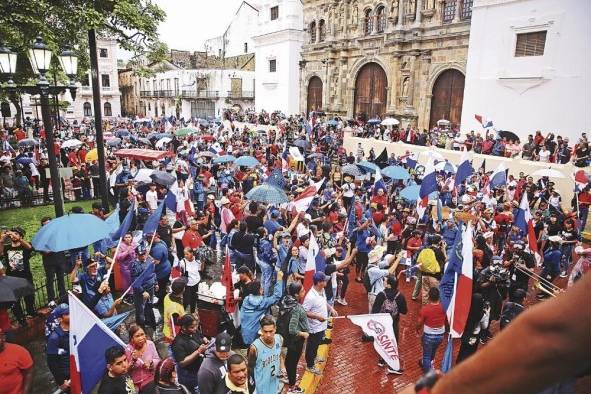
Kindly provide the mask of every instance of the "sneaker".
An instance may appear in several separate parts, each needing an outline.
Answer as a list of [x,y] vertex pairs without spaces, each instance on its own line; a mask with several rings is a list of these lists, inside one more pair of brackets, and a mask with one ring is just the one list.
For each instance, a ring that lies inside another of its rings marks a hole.
[[332,339],[328,338],[323,338],[320,344],[330,344],[332,343]]
[[348,306],[348,304],[346,300],[341,298],[340,298],[335,301],[341,305],[346,306]]
[[384,361],[385,360],[379,360],[377,364],[379,367],[384,367],[386,365]]
[[567,271],[561,271],[560,276],[562,278],[566,278],[568,275]]
[[386,372],[389,374],[403,375],[403,369],[401,369],[395,370],[389,367],[388,367]]
[[314,366],[315,367],[306,367],[305,370],[315,375],[322,375],[322,373],[319,369]]
[[301,393],[305,393],[305,390],[298,386],[292,386],[294,387],[290,387],[287,392],[289,394],[295,393],[297,394]]

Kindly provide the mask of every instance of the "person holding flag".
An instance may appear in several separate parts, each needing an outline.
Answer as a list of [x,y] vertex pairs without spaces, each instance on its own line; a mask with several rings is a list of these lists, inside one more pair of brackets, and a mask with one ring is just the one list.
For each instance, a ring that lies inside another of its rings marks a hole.
[[156,280],[156,275],[154,271],[154,261],[148,254],[148,247],[144,241],[137,246],[136,251],[137,258],[132,263],[130,269],[131,277],[133,281],[130,287],[133,291],[133,297],[136,322],[141,328],[150,327],[155,331],[156,329],[156,323],[153,308],[153,303],[154,293],[158,288]]

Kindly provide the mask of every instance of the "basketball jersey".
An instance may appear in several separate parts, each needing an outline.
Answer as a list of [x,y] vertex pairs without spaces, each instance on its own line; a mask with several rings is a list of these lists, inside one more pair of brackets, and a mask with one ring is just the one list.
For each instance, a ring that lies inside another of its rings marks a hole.
[[275,394],[279,392],[280,386],[280,382],[279,377],[281,373],[280,368],[280,358],[283,339],[280,334],[275,334],[274,339],[274,343],[271,348],[263,342],[260,338],[256,339],[253,343],[257,352],[257,358],[254,370],[254,375],[257,394]]

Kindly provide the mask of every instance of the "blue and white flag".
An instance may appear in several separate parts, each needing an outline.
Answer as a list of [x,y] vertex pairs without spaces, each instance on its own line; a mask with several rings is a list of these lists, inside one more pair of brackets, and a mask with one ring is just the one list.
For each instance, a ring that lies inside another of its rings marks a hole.
[[491,189],[502,186],[506,185],[507,181],[507,173],[505,166],[501,163],[494,171],[491,176],[489,184],[490,184]]
[[118,240],[124,236],[128,232],[133,220],[135,216],[135,201],[133,201],[128,209],[128,211],[123,221],[119,227],[115,232],[111,234],[111,239],[114,241]]
[[151,234],[156,232],[161,217],[164,209],[165,201],[164,199],[158,206],[156,210],[149,216],[144,225],[143,230],[143,234]]
[[468,156],[467,152],[464,152],[460,160],[460,164],[458,165],[457,170],[455,177],[455,185],[458,186],[465,180],[469,177],[474,173],[474,169],[473,169]]

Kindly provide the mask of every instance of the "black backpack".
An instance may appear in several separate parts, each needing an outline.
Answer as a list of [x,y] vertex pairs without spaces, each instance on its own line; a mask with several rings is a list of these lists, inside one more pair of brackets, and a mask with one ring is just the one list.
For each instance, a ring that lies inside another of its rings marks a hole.
[[503,329],[516,317],[522,312],[523,312],[524,308],[522,305],[512,302],[507,302],[504,306],[501,313],[500,320],[500,328]]
[[277,317],[276,326],[276,332],[282,336],[284,341],[284,345],[286,345],[290,342],[289,327],[291,317],[295,306],[287,307],[283,302],[279,302],[279,309]]

